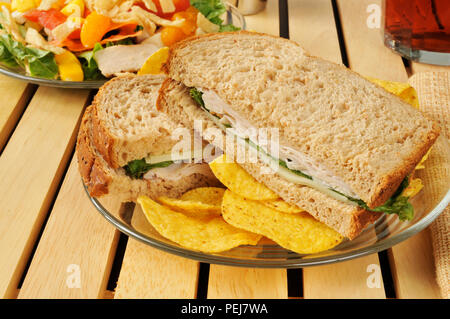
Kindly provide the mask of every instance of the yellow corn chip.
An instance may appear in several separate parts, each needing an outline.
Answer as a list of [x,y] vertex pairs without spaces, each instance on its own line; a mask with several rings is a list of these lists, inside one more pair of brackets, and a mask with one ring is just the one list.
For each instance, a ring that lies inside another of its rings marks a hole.
[[334,230],[322,223],[316,220],[307,213],[289,214],[280,212],[264,205],[259,202],[246,199],[227,190],[224,195],[222,206],[222,212],[224,220],[233,226],[266,236],[285,248],[301,254],[311,254],[331,249],[340,243],[344,238]]
[[261,236],[237,228],[227,223],[220,217],[215,217],[207,219],[189,217],[181,213],[176,212],[159,204],[145,196],[140,196],[137,201],[140,204],[145,215],[150,224],[164,237],[186,248],[209,253],[215,253],[225,251],[241,245],[256,245],[261,238]]
[[416,179],[412,179],[409,181],[409,185],[403,190],[400,196],[410,197],[410,198],[414,196],[418,193],[420,192],[420,191],[424,186],[421,180],[422,179],[417,178]]
[[208,204],[193,200],[176,199],[163,196],[156,199],[159,203],[177,212],[183,213],[188,216],[197,217],[206,217],[221,216],[221,206]]
[[427,160],[432,149],[433,148],[430,148],[425,155],[417,165],[415,168],[416,170],[423,169],[425,168],[424,163]]
[[163,47],[158,50],[151,55],[146,61],[139,71],[138,70],[138,75],[149,74],[158,74],[163,73],[161,69],[164,63],[167,61],[169,52],[169,48],[167,47]]
[[291,205],[281,199],[277,199],[277,200],[266,201],[262,201],[260,202],[266,206],[281,212],[288,213],[299,213],[304,211],[304,210],[296,206]]
[[279,196],[271,190],[261,183],[257,181],[240,166],[236,163],[227,161],[226,155],[222,155],[214,160],[209,165],[212,171],[219,181],[223,183],[226,187],[235,193],[239,194],[244,197],[255,200],[274,200],[279,198]]
[[382,80],[368,77],[369,80],[377,84],[382,87],[389,92],[398,96],[406,102],[410,104],[415,108],[419,109],[419,105],[418,98],[416,90],[407,83],[398,82]]
[[200,202],[206,204],[217,206],[221,207],[223,197],[225,190],[224,188],[214,187],[200,187],[191,190],[183,194],[180,198],[182,200],[188,200]]

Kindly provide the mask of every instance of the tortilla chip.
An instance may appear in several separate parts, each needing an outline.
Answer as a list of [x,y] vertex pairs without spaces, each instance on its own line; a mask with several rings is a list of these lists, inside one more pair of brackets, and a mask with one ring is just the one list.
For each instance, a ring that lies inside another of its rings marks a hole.
[[222,212],[224,220],[234,226],[245,230],[263,235],[274,241],[281,246],[285,248],[301,254],[310,254],[325,251],[330,249],[342,242],[343,236],[334,230],[322,223],[316,220],[311,216],[304,212],[296,214],[289,214],[280,212],[264,205],[259,202],[246,199],[227,190],[224,195],[222,206]]
[[221,216],[221,205],[213,205],[193,200],[176,199],[163,196],[156,199],[159,203],[177,212],[183,213],[188,216],[197,217],[204,217],[208,218],[216,216]]
[[410,104],[415,108],[419,109],[419,105],[417,93],[415,89],[407,83],[390,81],[382,80],[374,78],[367,78],[374,83],[375,83],[382,87],[389,92],[398,96],[406,102]]
[[299,213],[304,211],[304,210],[296,206],[288,204],[288,203],[281,199],[276,199],[278,200],[265,201],[261,201],[261,203],[268,207],[284,213]]
[[241,245],[256,245],[262,236],[239,229],[227,223],[220,217],[214,217],[209,219],[205,219],[189,217],[181,213],[176,212],[155,202],[146,196],[141,196],[137,200],[150,224],[164,237],[186,248],[207,253],[214,253],[226,251]]
[[199,202],[207,204],[221,207],[222,201],[223,196],[225,192],[225,188],[213,187],[200,187],[191,190],[183,194],[179,199],[186,200],[190,200]]
[[219,181],[232,191],[246,198],[254,200],[274,200],[279,198],[279,196],[271,190],[261,183],[260,183],[248,173],[240,166],[237,163],[231,162],[223,155],[214,160],[209,165],[212,171]]

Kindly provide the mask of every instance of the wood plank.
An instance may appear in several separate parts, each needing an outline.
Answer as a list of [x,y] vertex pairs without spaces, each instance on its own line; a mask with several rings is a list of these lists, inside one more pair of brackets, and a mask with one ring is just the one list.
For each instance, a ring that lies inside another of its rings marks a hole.
[[[104,295],[108,278],[117,244],[119,232],[101,216],[86,195],[78,169],[75,155],[72,160],[31,263],[18,297],[25,298],[98,298]],[[121,203],[113,198],[101,203],[106,207],[119,210]]]
[[0,92],[2,92],[0,99],[0,150],[2,150],[4,146],[22,113],[29,99],[33,93],[35,86],[22,81],[16,80],[0,74]]
[[334,20],[333,11],[331,1],[325,0],[288,0],[290,39],[296,41],[307,51],[311,54],[336,63],[342,63],[338,38]]
[[[382,281],[380,288],[371,288],[366,284],[367,278],[370,274],[366,271],[369,264],[379,268],[378,256],[376,254],[340,263],[303,269],[304,298],[385,298]],[[327,0],[306,0],[298,1],[292,0],[288,2],[289,10],[290,39],[299,42],[310,54],[338,63],[342,63],[338,37],[331,2]]]
[[265,9],[257,14],[245,16],[245,18],[247,25],[247,30],[270,34],[275,35],[279,35],[279,17],[278,0],[268,0]]
[[[408,78],[401,57],[384,46],[379,29],[370,29],[365,22],[368,16],[367,7],[371,4],[381,5],[381,0],[347,0],[338,2],[338,4],[348,56],[351,68],[363,75],[389,80],[406,82]],[[392,268],[397,296],[401,298],[421,298],[425,296],[433,297],[438,290],[434,270],[432,258],[423,258],[430,255],[429,234],[425,232],[393,247],[389,252],[391,265],[396,264]]]
[[338,6],[350,68],[363,75],[387,80],[400,81],[407,81],[407,75],[401,57],[383,45],[382,31],[378,28],[369,28],[367,24],[367,20],[369,16],[367,9],[369,5],[381,5],[381,0],[350,0],[338,1]]
[[433,252],[429,227],[415,236],[395,246],[388,251],[389,255],[389,260],[392,267],[392,271],[394,278],[397,298],[406,299],[434,299],[441,298],[439,287],[435,279],[435,273],[433,257]]
[[0,158],[0,201],[2,205],[0,216],[0,238],[5,239],[0,242],[0,297],[6,297],[13,296],[28,257],[67,164],[74,145],[80,116],[87,100],[90,91],[57,89],[46,87],[39,87],[2,154]]
[[211,265],[210,270],[210,277],[208,285],[208,298],[213,299],[276,299],[287,298],[287,274],[286,270],[276,269],[244,268],[238,268],[229,266]]
[[[191,299],[196,297],[199,267],[199,262],[173,255],[159,250],[130,238],[127,245],[115,293],[114,298],[118,299],[129,298],[152,298],[156,299],[165,298],[186,298]],[[137,205],[133,214],[132,221],[132,225],[141,232],[147,234],[154,231],[147,221],[139,205]]]
[[309,269],[309,268],[304,269],[304,294],[305,298],[318,299],[336,299],[334,298],[366,299],[385,298],[384,286],[381,271],[377,254],[373,254],[368,256],[345,262],[321,266]]

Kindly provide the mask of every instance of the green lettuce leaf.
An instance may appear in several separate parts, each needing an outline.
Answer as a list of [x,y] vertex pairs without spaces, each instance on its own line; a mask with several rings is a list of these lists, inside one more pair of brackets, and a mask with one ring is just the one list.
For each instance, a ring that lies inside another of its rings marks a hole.
[[28,69],[31,75],[50,79],[54,79],[58,77],[59,72],[53,53],[46,51],[34,48],[28,48],[28,51],[30,54],[27,59],[28,61]]
[[130,161],[128,164],[123,167],[125,170],[127,175],[133,178],[138,179],[142,178],[145,173],[154,168],[163,167],[167,167],[173,164],[175,162],[171,161],[167,161],[158,163],[150,164],[146,163],[145,158],[141,158],[143,159]]
[[190,0],[190,4],[200,11],[204,16],[214,24],[221,25],[224,21],[219,17],[226,12],[226,8],[221,0]]
[[377,207],[373,209],[368,209],[371,211],[378,212],[382,212],[388,214],[398,214],[400,221],[412,220],[414,214],[414,210],[412,205],[408,202],[409,198],[404,196],[399,196],[397,197],[392,197],[383,205]]
[[[58,77],[58,67],[54,58],[54,54],[52,52],[35,48],[27,47],[21,43],[15,40],[8,34],[0,34],[0,44],[2,53],[1,56],[7,60],[6,63],[13,65],[12,58],[17,65],[26,69],[32,76],[54,79]],[[2,62],[6,62],[2,60]]]
[[408,202],[409,198],[405,196],[401,196],[402,191],[407,188],[409,184],[409,177],[406,177],[402,182],[399,187],[391,198],[387,200],[385,204],[372,209],[370,209],[364,204],[366,209],[376,212],[383,212],[387,214],[398,214],[400,221],[412,220],[414,214],[414,210],[412,205]]
[[191,88],[190,90],[190,94],[192,98],[193,98],[195,102],[204,108],[205,108],[205,106],[204,102],[202,98],[202,94],[204,94],[195,88]]
[[227,24],[225,25],[220,25],[219,32],[226,32],[239,31],[240,29],[240,28],[235,26],[231,24]]
[[11,68],[18,67],[17,61],[16,63],[14,56],[11,53],[3,43],[4,42],[0,42],[0,62],[9,67],[13,67]]
[[237,31],[241,29],[231,24],[223,24],[224,21],[219,17],[226,12],[226,8],[221,0],[190,0],[191,5],[198,9],[205,17],[213,23],[220,26],[219,32],[224,32]]
[[98,80],[105,79],[105,78],[102,74],[98,68],[98,65],[95,59],[95,53],[103,49],[102,45],[100,43],[96,43],[93,49],[89,51],[86,51],[78,55],[79,61],[80,60],[84,75],[84,79],[87,80]]

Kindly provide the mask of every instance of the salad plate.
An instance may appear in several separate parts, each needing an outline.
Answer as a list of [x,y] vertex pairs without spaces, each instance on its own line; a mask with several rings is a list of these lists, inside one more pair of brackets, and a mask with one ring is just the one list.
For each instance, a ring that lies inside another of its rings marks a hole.
[[[9,48],[17,46],[17,42],[10,45],[3,45],[0,38],[0,73],[7,76],[31,83],[39,85],[63,88],[97,89],[103,85],[108,79],[97,70],[98,76],[94,79],[85,79],[81,81],[62,80],[60,76],[56,75],[54,79],[42,76],[31,75],[20,63],[8,63],[8,60],[4,59],[4,52]],[[233,26],[233,29],[238,29],[245,30],[246,26],[245,19],[234,6],[228,3],[223,3],[219,0],[210,2],[217,8],[217,3],[221,3],[224,8],[218,17],[214,17],[215,12],[210,8],[202,9],[199,11],[205,10],[211,14],[208,19],[212,16],[212,21],[217,18],[220,22],[221,26]],[[0,36],[8,36],[11,43],[11,36],[2,29],[0,20]],[[81,61],[80,56],[85,52],[72,52]],[[124,42],[118,41],[113,45],[127,43],[127,38]],[[44,50],[37,49],[41,55]],[[156,44],[161,47],[165,45],[159,41],[162,44]],[[74,2],[80,1],[83,2],[83,0],[75,0]],[[176,1],[174,3],[178,3],[184,1]],[[106,48],[110,44],[105,43]],[[45,69],[46,66],[40,63]],[[157,22],[159,18],[155,18]],[[226,31],[225,27],[222,31]],[[10,56],[6,56],[11,60]],[[191,3],[196,2],[191,0]],[[157,34],[159,29],[157,31],[154,35]],[[24,44],[28,47],[30,45]]]

